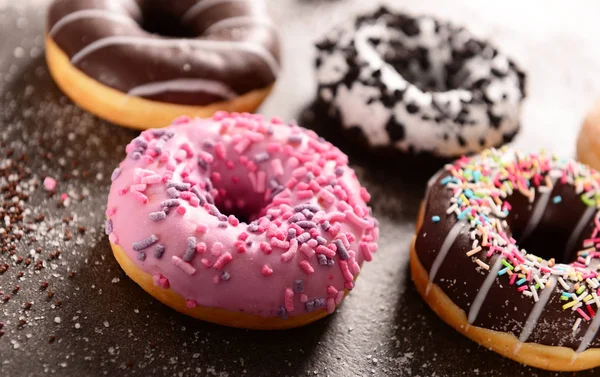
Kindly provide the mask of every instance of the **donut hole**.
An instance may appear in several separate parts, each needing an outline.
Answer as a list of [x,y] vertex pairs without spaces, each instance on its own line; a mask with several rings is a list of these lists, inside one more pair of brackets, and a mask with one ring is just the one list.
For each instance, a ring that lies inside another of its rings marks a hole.
[[[228,216],[231,215],[235,216],[240,222],[248,224],[260,217],[263,213],[263,209],[271,202],[264,199],[264,195],[260,195],[254,192],[251,187],[246,186],[242,183],[236,187],[230,187],[225,191],[225,195],[218,195],[215,199],[215,204],[221,213]],[[224,187],[215,186],[218,190],[222,190]]]
[[[507,199],[512,208],[506,220],[509,227],[508,232],[517,242],[518,246],[529,253],[548,260],[553,259],[558,263],[570,263],[576,260],[578,251],[582,250],[583,240],[590,236],[593,226],[593,219],[585,214],[587,209],[570,185],[557,184],[547,198],[546,205],[538,209],[540,214],[539,221],[535,221],[536,208],[543,199],[539,192],[537,198],[533,204],[524,196],[520,194],[514,194]],[[589,220],[585,227],[578,229],[578,225],[582,218]],[[559,202],[553,198],[561,198]],[[532,219],[536,226],[531,225]]]
[[147,6],[142,7],[142,18],[140,23],[140,27],[150,34],[156,35],[169,38],[193,38],[197,37],[197,33],[190,27],[182,22],[180,18],[170,12],[164,10],[159,7]]

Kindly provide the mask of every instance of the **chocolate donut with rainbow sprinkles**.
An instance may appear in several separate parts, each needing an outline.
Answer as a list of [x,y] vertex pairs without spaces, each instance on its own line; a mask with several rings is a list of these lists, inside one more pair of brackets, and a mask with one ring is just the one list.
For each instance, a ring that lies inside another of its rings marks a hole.
[[560,158],[543,153],[525,154],[507,149],[489,149],[471,158],[464,157],[446,166],[430,180],[417,223],[417,230],[411,250],[411,271],[417,289],[432,309],[446,322],[457,330],[485,347],[524,364],[555,371],[575,371],[600,366],[600,314],[600,284],[599,280],[600,252],[600,173],[573,160]]
[[46,57],[50,72],[60,89],[81,107],[116,124],[139,129],[163,127],[182,114],[209,118],[217,110],[252,112],[259,106],[271,90],[280,69],[279,35],[268,14],[265,0],[55,0],[50,7],[47,16]]
[[211,119],[178,118],[169,128],[146,130],[126,147],[127,158],[115,169],[107,206],[106,230],[115,256],[126,273],[144,289],[164,303],[183,313],[209,321],[230,326],[261,329],[276,329],[302,326],[333,312],[354,285],[363,262],[371,260],[376,251],[379,234],[377,223],[367,205],[370,197],[347,164],[347,156],[313,132],[275,118],[269,121],[259,115],[218,113]]

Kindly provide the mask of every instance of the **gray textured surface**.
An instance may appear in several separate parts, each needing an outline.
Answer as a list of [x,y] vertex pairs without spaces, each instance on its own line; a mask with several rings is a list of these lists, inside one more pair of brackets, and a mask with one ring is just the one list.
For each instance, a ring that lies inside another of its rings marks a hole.
[[[478,375],[545,376],[554,374],[523,367],[481,348],[453,331],[427,309],[411,284],[407,268],[408,248],[424,180],[398,171],[392,162],[386,166],[359,160],[354,166],[374,197],[373,206],[381,224],[381,246],[376,258],[363,269],[356,288],[335,315],[301,329],[269,333],[229,329],[186,318],[159,304],[127,278],[113,259],[102,230],[103,214],[111,170],[124,156],[124,146],[136,133],[107,124],[78,109],[59,92],[49,76],[43,58],[43,19],[46,0],[0,0],[0,167],[27,151],[32,172],[31,183],[22,183],[22,188],[33,193],[23,205],[26,221],[44,213],[46,219],[32,226],[31,234],[17,242],[15,258],[0,252],[0,264],[9,263],[9,270],[0,276],[0,290],[13,296],[7,303],[0,302],[0,319],[5,333],[0,339],[0,376],[17,376],[54,374],[64,376],[128,375],[317,376],[474,376]],[[529,72],[529,99],[524,110],[523,131],[513,144],[530,151],[543,147],[563,155],[572,155],[578,124],[596,95],[600,95],[600,54],[596,20],[600,6],[590,1],[567,7],[564,2],[520,1],[487,2],[430,0],[417,2],[396,1],[398,8],[435,14],[468,26],[478,35],[491,38]],[[284,73],[261,112],[289,119],[299,117],[314,96],[311,43],[329,26],[368,6],[362,1],[273,0],[271,6],[284,36]],[[39,271],[15,262],[17,254],[25,257],[38,246],[46,267]],[[58,193],[51,197],[37,185],[47,175],[59,178]],[[63,192],[70,196],[66,207],[57,205]],[[57,247],[62,251],[59,259],[46,260]],[[41,281],[49,282],[49,289],[39,290]],[[26,301],[32,302],[31,310],[22,310]],[[73,235],[69,241],[64,235],[67,228]],[[17,284],[21,287],[17,294],[10,293]],[[88,227],[83,234],[78,232],[78,226]],[[360,151],[346,150],[356,158]],[[12,157],[6,157],[10,149],[16,150]],[[56,293],[50,300],[47,295],[50,290]],[[19,318],[28,322],[19,327]],[[581,376],[596,375],[592,370]],[[37,241],[28,241],[32,233]]]

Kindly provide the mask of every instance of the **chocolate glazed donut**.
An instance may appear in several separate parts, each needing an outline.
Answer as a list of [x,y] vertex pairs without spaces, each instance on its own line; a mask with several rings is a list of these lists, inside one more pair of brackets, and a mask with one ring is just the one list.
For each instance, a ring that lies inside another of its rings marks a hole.
[[180,0],[176,1],[156,0],[58,0],[53,3],[48,12],[47,39],[47,57],[51,73],[63,91],[82,107],[113,122],[137,128],[163,127],[180,114],[203,116],[209,116],[216,110],[253,111],[268,93],[278,74],[280,61],[278,34],[268,16],[265,1],[239,0]]
[[600,308],[598,274],[600,255],[596,250],[600,223],[597,203],[600,174],[576,162],[541,155],[524,155],[509,151],[488,150],[472,159],[464,158],[446,167],[430,180],[418,221],[411,257],[412,274],[419,292],[438,315],[455,329],[486,347],[522,363],[549,370],[572,371],[590,368],[600,365],[599,335],[600,317],[595,314]]

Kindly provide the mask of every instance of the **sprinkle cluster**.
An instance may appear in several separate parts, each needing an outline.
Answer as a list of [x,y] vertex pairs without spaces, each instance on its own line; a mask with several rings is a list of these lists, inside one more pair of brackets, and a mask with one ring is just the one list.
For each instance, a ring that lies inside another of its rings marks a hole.
[[[454,164],[445,167],[449,174],[440,183],[453,192],[446,215],[455,214],[459,220],[467,221],[470,225],[470,236],[473,248],[466,253],[481,269],[490,270],[490,266],[484,262],[494,255],[502,255],[501,264],[497,274],[508,279],[508,284],[536,302],[540,299],[540,291],[552,287],[553,280],[561,291],[561,300],[565,301],[562,309],[576,312],[578,316],[572,330],[576,332],[582,321],[591,321],[600,306],[600,286],[597,260],[600,256],[598,249],[600,245],[600,223],[598,211],[593,214],[594,229],[590,237],[584,241],[583,248],[577,254],[577,260],[569,264],[555,263],[554,259],[545,260],[519,248],[515,239],[505,232],[508,226],[506,219],[511,208],[507,199],[517,191],[533,203],[537,193],[550,193],[556,181],[573,186],[575,192],[586,206],[596,208],[600,207],[600,174],[574,161],[548,156],[544,153],[525,155],[503,149],[499,150],[491,149],[474,158],[463,157]],[[560,196],[554,196],[551,201],[556,204],[563,200]],[[432,221],[439,222],[439,216],[433,216]]]
[[[193,224],[194,232],[186,237],[185,250],[169,250],[169,240],[156,234],[143,234],[129,246],[136,252],[138,261],[143,262],[150,256],[159,260],[165,257],[184,274],[191,276],[208,272],[214,274],[214,283],[230,282],[234,279],[270,278],[274,274],[287,274],[282,268],[300,270],[306,279],[291,279],[282,290],[281,306],[272,310],[285,319],[300,303],[306,313],[322,308],[331,313],[344,297],[345,290],[351,290],[363,260],[370,261],[377,248],[378,231],[377,224],[366,204],[371,198],[364,188],[354,189],[348,183],[357,178],[347,166],[347,157],[337,149],[314,134],[295,125],[287,125],[277,118],[267,122],[259,115],[218,113],[212,118],[220,127],[196,146],[193,140],[180,142],[181,138],[171,139],[177,134],[178,127],[145,131],[127,146],[128,159],[134,163],[133,183],[120,187],[123,164],[112,174],[113,189],[118,195],[138,202],[151,221],[160,224],[171,221],[189,221],[185,214],[191,211],[200,211],[205,221]],[[267,259],[272,262],[257,267],[257,273],[250,276],[236,276],[230,269],[238,257],[249,252],[278,256]],[[110,199],[107,211],[106,231],[112,243],[119,244],[118,232],[111,219],[119,209]],[[329,269],[327,281],[310,281],[316,269]],[[164,288],[170,287],[170,276],[154,275],[154,283]],[[322,295],[310,298],[305,291],[306,285],[321,286]],[[335,286],[330,281],[336,273],[343,277],[343,286]],[[246,225],[233,213],[245,213],[251,221]],[[183,118],[176,120],[175,125],[189,125],[193,120]],[[280,140],[277,128],[285,128],[285,140]],[[187,299],[189,308],[198,305],[193,299]],[[162,186],[162,195],[151,194]]]

